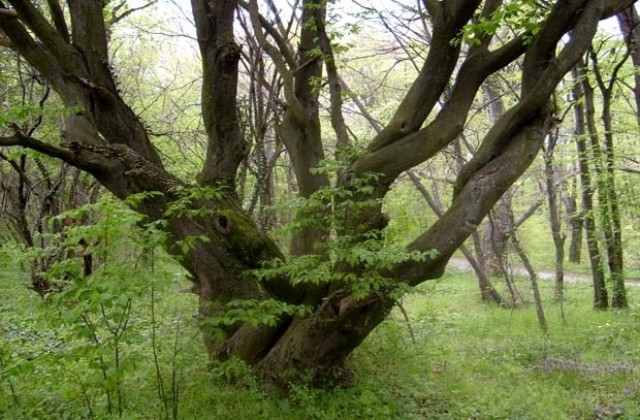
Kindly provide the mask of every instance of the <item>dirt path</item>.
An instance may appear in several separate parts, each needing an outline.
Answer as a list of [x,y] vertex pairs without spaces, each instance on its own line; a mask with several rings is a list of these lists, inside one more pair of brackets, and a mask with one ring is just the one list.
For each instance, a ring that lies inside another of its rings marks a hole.
[[[459,271],[472,272],[473,270],[468,261],[462,257],[452,257],[449,262],[448,267],[452,267]],[[585,274],[573,272],[565,271],[564,275],[564,279],[566,283],[591,282],[591,276]],[[555,272],[546,270],[538,270],[537,272],[539,280],[555,280]],[[513,270],[515,274],[522,276],[528,276],[526,269],[522,267],[514,267]],[[640,285],[640,279],[627,279],[624,285],[635,287]]]

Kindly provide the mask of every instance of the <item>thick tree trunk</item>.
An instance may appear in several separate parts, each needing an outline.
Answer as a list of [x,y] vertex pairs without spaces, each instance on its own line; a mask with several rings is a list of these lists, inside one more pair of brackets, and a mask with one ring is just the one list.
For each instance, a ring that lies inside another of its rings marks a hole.
[[[348,384],[351,379],[344,369],[345,358],[358,346],[375,326],[383,320],[393,304],[384,292],[372,293],[360,301],[349,294],[339,291],[326,299],[314,314],[306,319],[294,320],[282,336],[257,366],[259,373],[278,384],[292,379],[289,375],[299,378],[301,374],[312,382],[321,383],[329,379]],[[412,286],[425,280],[439,278],[442,274],[449,258],[470,234],[469,227],[457,225],[458,220],[477,220],[483,217],[511,184],[516,180],[534,159],[543,139],[543,119],[537,119],[507,142],[504,149],[492,162],[481,169],[469,179],[457,195],[448,211],[423,235],[409,245],[409,249],[436,249],[439,255],[418,265],[411,263],[399,264],[389,276]],[[502,186],[498,190],[492,186]]]
[[338,294],[328,298],[314,314],[313,316],[305,319],[295,319],[266,355],[256,366],[258,374],[269,381],[286,388],[289,383],[309,383],[315,386],[347,386],[353,384],[354,379],[346,363],[347,358],[377,325],[385,319],[394,304],[393,300],[374,294],[362,300],[356,300],[348,295]]
[[[507,200],[501,199],[492,210],[484,225],[482,237],[482,244],[484,260],[484,265],[489,276],[494,277],[504,277],[506,273],[505,269],[506,265],[507,249],[507,239],[510,234],[510,229],[509,216],[511,212]],[[483,89],[487,100],[490,120],[495,125],[505,113],[505,108],[502,96],[501,82],[494,77],[490,77],[483,85]]]

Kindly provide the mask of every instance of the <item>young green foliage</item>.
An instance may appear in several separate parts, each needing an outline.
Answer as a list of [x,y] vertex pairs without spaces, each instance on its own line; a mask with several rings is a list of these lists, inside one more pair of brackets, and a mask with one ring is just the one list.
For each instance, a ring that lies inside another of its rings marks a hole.
[[[354,222],[362,213],[380,205],[378,200],[370,198],[378,178],[377,174],[366,174],[360,177],[352,179],[347,187],[333,185],[322,188],[312,194],[307,198],[299,197],[290,204],[294,206],[298,217],[288,226],[284,228],[286,233],[294,233],[307,228],[322,229],[326,234],[325,241],[316,245],[316,254],[291,257],[284,261],[279,259],[264,262],[262,268],[252,272],[255,276],[264,281],[285,276],[293,284],[303,283],[317,285],[338,284],[351,290],[356,298],[361,299],[373,292],[395,290],[399,296],[407,291],[387,274],[394,265],[409,261],[423,261],[432,256],[432,252],[409,251],[399,244],[388,243],[383,232]],[[340,173],[345,170],[344,165],[334,161],[326,161],[313,172],[327,174]]]
[[528,42],[539,32],[543,22],[547,16],[549,11],[549,7],[541,7],[540,2],[533,0],[526,0],[522,1],[511,1],[505,2],[492,13],[489,18],[484,17],[480,17],[473,22],[465,26],[460,35],[454,42],[458,43],[462,41],[469,45],[479,45],[483,37],[496,35],[501,28],[507,30],[515,36],[524,35]]

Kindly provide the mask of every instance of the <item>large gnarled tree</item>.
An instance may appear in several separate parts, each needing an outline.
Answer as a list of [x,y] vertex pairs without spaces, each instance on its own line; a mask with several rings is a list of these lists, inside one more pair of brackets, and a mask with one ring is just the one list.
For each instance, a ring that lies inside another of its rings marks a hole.
[[[292,163],[300,195],[306,198],[330,183],[328,175],[311,170],[325,158],[321,126],[318,81],[325,73],[330,99],[330,111],[338,152],[348,149],[349,137],[341,113],[342,87],[325,22],[327,1],[303,0],[298,33],[293,47],[284,25],[267,21],[255,0],[191,0],[202,62],[202,115],[209,145],[198,183],[225,192],[216,198],[203,199],[197,204],[215,210],[193,219],[176,212],[166,220],[170,252],[184,238],[207,236],[209,241],[198,241],[180,261],[191,274],[200,300],[202,317],[213,314],[233,299],[273,299],[307,306],[306,315],[282,316],[276,326],[257,327],[239,322],[226,328],[224,340],[205,335],[206,347],[213,358],[240,357],[255,367],[259,374],[280,383],[305,377],[317,384],[350,381],[344,360],[387,315],[393,304],[390,286],[356,297],[349,284],[294,284],[284,277],[261,282],[245,273],[260,266],[262,261],[285,257],[273,242],[256,228],[235,197],[237,169],[249,151],[238,117],[238,63],[242,52],[234,33],[237,12],[249,13],[254,36],[281,74],[286,110],[279,131]],[[400,262],[382,274],[397,284],[410,287],[441,276],[450,257],[487,214],[497,200],[534,160],[548,131],[549,98],[558,83],[587,50],[600,20],[630,6],[633,0],[561,0],[550,2],[520,1],[522,8],[547,8],[523,15],[536,17],[538,22],[517,29],[515,37],[498,41],[490,23],[508,22],[503,7],[509,3],[498,0],[424,0],[431,41],[427,56],[392,118],[338,177],[341,188],[351,189],[354,180],[371,173],[378,174],[371,189],[357,188],[361,199],[379,203],[399,174],[429,159],[458,138],[474,98],[488,76],[521,59],[521,93],[519,102],[507,111],[486,135],[475,157],[463,168],[457,180],[453,201],[441,218],[407,246],[410,251],[438,251],[425,259]],[[0,139],[1,146],[22,146],[58,158],[95,176],[110,192],[123,199],[135,193],[153,192],[137,208],[152,220],[164,218],[180,181],[166,171],[146,129],[119,93],[110,63],[102,0],[68,0],[65,7],[57,0],[48,0],[44,12],[40,1],[0,0],[0,44],[17,50],[46,79],[72,114],[65,119],[59,144],[33,138],[17,129]],[[321,227],[308,226],[292,237],[291,256],[319,252],[316,243],[330,239]],[[362,232],[383,229],[387,221],[378,204],[351,216],[350,222]],[[357,273],[360,267],[342,263],[334,269]],[[473,32],[473,40],[467,47],[461,39]]]

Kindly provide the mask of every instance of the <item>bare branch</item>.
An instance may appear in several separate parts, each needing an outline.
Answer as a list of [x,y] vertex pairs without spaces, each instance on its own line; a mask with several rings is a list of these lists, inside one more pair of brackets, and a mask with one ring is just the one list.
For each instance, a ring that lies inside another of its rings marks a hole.
[[47,0],[48,5],[56,28],[58,32],[67,43],[71,42],[67,24],[65,20],[64,13],[62,8],[58,0]]
[[[277,31],[276,29],[262,14],[258,13],[258,18],[260,25],[265,31],[275,42],[278,50],[279,50],[288,66],[292,69],[296,68],[299,64],[296,59],[293,51],[288,42],[285,38],[287,29],[281,27],[282,34]],[[243,0],[239,0],[238,2],[241,7],[251,13],[251,7],[250,3]],[[260,34],[256,34],[256,36],[260,36]],[[255,31],[255,24],[254,26],[254,33]]]
[[640,169],[633,168],[629,167],[619,167],[619,171],[620,169],[621,171],[633,174],[640,174]]
[[372,116],[368,110],[365,105],[356,94],[352,92],[350,88],[342,78],[340,78],[340,82],[343,88],[349,92],[350,99],[355,103],[357,108],[377,134],[382,131],[382,125]]
[[349,143],[349,136],[342,112],[343,101],[342,98],[342,87],[336,65],[335,60],[335,56],[328,36],[326,32],[324,17],[317,10],[316,17],[316,24],[319,37],[320,46],[324,56],[324,60],[328,78],[330,97],[330,106],[331,122],[337,137],[337,141],[338,157],[345,150]]
[[[395,112],[390,122],[376,138],[369,145],[368,150],[373,152],[418,130],[434,107],[446,88],[457,62],[460,51],[460,44],[452,42],[459,33],[462,28],[469,20],[480,3],[478,0],[466,1],[466,8],[456,9],[454,16],[449,16],[450,24],[440,26],[435,30],[426,60],[420,72]],[[432,2],[431,9],[443,9],[439,2]],[[439,18],[434,17],[434,25],[438,26]]]
[[157,0],[152,0],[147,3],[140,6],[131,8],[119,14],[118,15],[118,11],[127,3],[124,2],[115,7],[112,12],[111,17],[108,22],[106,26],[110,27],[116,24],[134,13],[144,10],[156,4],[157,4]]
[[14,10],[5,8],[0,8],[0,15],[2,15],[8,17],[16,18],[18,17],[18,13]]
[[606,19],[627,8],[632,6],[637,0],[608,0],[605,5],[603,10],[602,19]]
[[16,0],[10,0],[10,2],[19,15],[21,20],[31,29],[37,38],[43,42],[43,43],[52,54],[58,57],[68,56],[70,47],[61,34],[55,29],[50,24],[42,14],[30,1]]
[[[53,145],[23,134],[15,127],[13,136],[0,137],[0,147],[19,146],[27,148],[61,160],[69,164],[92,174],[121,198],[125,198],[130,194],[140,192],[140,185],[145,185],[145,191],[166,191],[180,184],[178,180],[125,145],[121,144],[105,145],[96,145],[73,142],[68,143],[63,147]],[[135,177],[137,182],[126,182],[123,187],[122,173],[126,177]],[[119,183],[120,189],[113,189],[114,183]]]
[[254,33],[258,42],[262,48],[272,59],[277,69],[281,74],[283,78],[283,90],[285,97],[289,104],[298,115],[302,116],[304,111],[296,96],[294,86],[294,75],[284,58],[279,49],[269,43],[263,32],[258,6],[256,0],[249,0],[248,8]]
[[579,16],[568,42],[561,51],[556,59],[548,60],[546,66],[542,68],[534,64],[532,57],[547,57],[554,52],[562,32],[570,29],[565,26],[563,31],[556,27],[565,19],[565,25],[571,25],[574,16],[572,12],[560,7],[556,8],[560,22],[552,22],[554,27],[548,30],[543,29],[540,33],[549,35],[551,39],[542,40],[536,39],[525,56],[525,64],[523,74],[523,90],[526,94],[518,104],[506,112],[502,118],[492,127],[475,156],[462,170],[458,179],[456,190],[460,191],[473,174],[480,168],[492,160],[497,152],[512,135],[531,120],[538,116],[555,88],[562,78],[578,61],[588,48],[602,14],[603,0],[589,1]]
[[66,162],[71,163],[73,160],[73,153],[67,149],[62,148],[36,139],[28,136],[23,135],[18,131],[16,126],[15,130],[15,134],[11,136],[0,137],[0,147],[20,146],[40,152],[49,156],[61,159]]
[[[11,47],[18,51],[23,57],[53,84],[60,81],[60,67],[57,61],[45,47],[41,43],[37,43],[21,22],[16,19],[0,14],[0,38],[7,39],[2,43]],[[2,1],[0,0],[0,7],[3,7]]]
[[402,172],[430,158],[449,144],[461,133],[476,92],[482,84],[486,77],[515,60],[526,48],[522,38],[517,38],[495,51],[479,51],[475,54],[468,57],[462,65],[459,71],[451,91],[450,97],[436,117],[430,124],[418,131],[405,136],[381,149],[371,152],[357,163],[354,169],[357,173],[375,172],[385,174],[389,183]]

